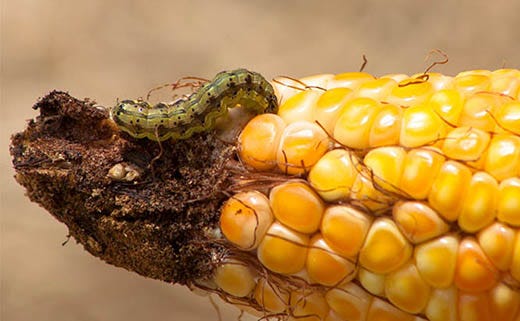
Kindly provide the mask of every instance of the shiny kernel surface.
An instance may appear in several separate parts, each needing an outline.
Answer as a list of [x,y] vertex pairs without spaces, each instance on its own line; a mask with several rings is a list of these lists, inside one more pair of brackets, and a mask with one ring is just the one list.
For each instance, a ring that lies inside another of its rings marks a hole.
[[[280,140],[276,143],[276,133],[266,133],[268,144],[256,137],[254,129],[243,135],[259,143],[249,150],[276,150],[275,162],[258,157],[265,168],[255,167],[244,156],[238,155],[246,166],[243,178],[247,179],[247,188],[263,195],[273,215],[264,233],[259,236],[238,219],[237,212],[251,213],[260,212],[260,208],[238,204],[227,214],[236,230],[247,235],[245,244],[258,243],[258,247],[238,246],[222,229],[225,240],[234,244],[230,260],[252,264],[254,288],[227,287],[221,282],[215,286],[228,295],[242,291],[246,304],[254,303],[257,317],[267,317],[277,313],[289,320],[329,321],[368,320],[450,321],[489,320],[520,321],[520,123],[518,99],[520,83],[520,72],[514,68],[493,71],[475,70],[461,73],[453,77],[431,72],[428,80],[421,82],[422,73],[411,76],[395,74],[378,78],[366,73],[348,73],[337,75],[321,75],[305,78],[309,86],[317,85],[327,90],[285,88],[279,84],[275,85],[283,103]],[[274,203],[273,195],[295,182],[304,193],[281,193]],[[239,281],[247,273],[230,277]],[[221,222],[226,211],[222,207]]]

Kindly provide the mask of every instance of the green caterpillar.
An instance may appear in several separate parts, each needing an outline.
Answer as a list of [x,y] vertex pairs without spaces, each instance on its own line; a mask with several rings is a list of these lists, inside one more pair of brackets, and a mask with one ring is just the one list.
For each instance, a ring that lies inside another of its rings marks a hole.
[[264,113],[276,113],[278,109],[278,103],[272,85],[260,74],[243,69],[219,72],[212,81],[205,84],[198,90],[185,99],[181,99],[169,104],[160,102],[154,106],[143,100],[123,100],[111,109],[111,117],[120,129],[138,139],[145,138],[156,141],[163,141],[171,138],[175,140],[186,139],[196,133],[208,131],[214,128],[217,119],[227,113],[228,109],[239,105],[257,114]]

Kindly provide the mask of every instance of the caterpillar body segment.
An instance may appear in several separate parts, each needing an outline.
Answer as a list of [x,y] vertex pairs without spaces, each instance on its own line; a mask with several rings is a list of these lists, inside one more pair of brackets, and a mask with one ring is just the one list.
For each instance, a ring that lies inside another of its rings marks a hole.
[[161,141],[169,139],[179,140],[188,138],[195,134],[213,129],[217,119],[225,115],[228,109],[239,105],[255,114],[266,113],[276,113],[278,109],[278,103],[272,85],[260,74],[243,69],[239,69],[232,71],[219,72],[211,82],[203,84],[201,88],[187,97],[170,103],[163,102],[153,105],[146,101],[140,100],[123,100],[111,109],[111,117],[120,129],[135,138],[140,139],[144,138]]

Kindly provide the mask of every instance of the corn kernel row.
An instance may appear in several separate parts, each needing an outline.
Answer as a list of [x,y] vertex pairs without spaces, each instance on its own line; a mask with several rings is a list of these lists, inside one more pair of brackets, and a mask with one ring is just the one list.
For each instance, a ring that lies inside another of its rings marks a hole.
[[[282,102],[278,115],[268,114],[257,116],[244,128],[239,139],[239,155],[245,166],[254,171],[268,171],[286,176],[286,181],[271,188],[267,193],[251,190],[234,194],[223,206],[220,219],[221,232],[238,252],[222,261],[214,277],[216,288],[233,298],[247,302],[260,317],[285,315],[290,320],[428,320],[433,321],[520,320],[520,70],[503,69],[494,71],[476,70],[450,77],[434,73],[411,76],[396,74],[377,78],[365,73],[350,73],[309,77],[301,80],[309,86],[300,90],[279,84],[275,85]],[[257,261],[250,265],[253,255]]]

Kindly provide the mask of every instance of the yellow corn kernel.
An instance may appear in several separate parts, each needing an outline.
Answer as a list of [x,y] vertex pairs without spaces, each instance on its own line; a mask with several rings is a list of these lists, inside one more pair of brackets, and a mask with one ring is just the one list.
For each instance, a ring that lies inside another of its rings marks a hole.
[[447,124],[429,107],[425,105],[421,105],[419,106],[413,106],[406,109],[403,113],[400,136],[400,145],[407,147],[416,147],[434,144],[440,144],[441,138],[445,137]]
[[323,216],[320,229],[326,242],[330,245],[333,250],[343,256],[348,257],[353,257],[358,254],[362,246],[371,224],[371,220],[369,216],[354,208],[349,206],[337,205],[339,206],[331,206],[327,208]]
[[413,149],[407,153],[404,161],[402,177],[399,186],[402,191],[416,199],[427,199],[434,181],[441,168],[445,161],[445,159],[440,152],[434,149],[421,148],[419,149]]
[[438,288],[444,288],[450,286],[453,282],[457,260],[457,254],[459,246],[459,241],[457,237],[448,235],[427,242],[419,245],[416,247],[414,255],[418,271],[425,281],[433,287]]
[[328,83],[327,89],[331,89],[340,87],[347,88],[354,90],[356,89],[364,83],[371,80],[375,79],[375,77],[367,73],[363,72],[348,72],[335,75]]
[[351,98],[352,94],[352,90],[345,88],[334,88],[323,93],[317,101],[312,111],[313,115],[313,120],[317,122],[331,135],[333,133],[337,118],[343,107],[345,102]]
[[237,297],[244,297],[249,295],[253,290],[255,286],[255,275],[249,267],[245,263],[234,260],[230,260],[219,266],[216,270],[214,279],[217,286],[227,293]]
[[430,286],[423,280],[412,260],[395,271],[387,275],[385,282],[385,293],[388,299],[397,307],[405,311],[413,314],[421,312],[425,308],[430,296]]
[[381,108],[380,104],[374,100],[367,98],[355,98],[346,103],[338,117],[333,134],[334,138],[343,145],[348,147],[361,149],[369,147],[369,133],[376,116]]
[[509,135],[497,134],[492,138],[488,148],[487,157],[485,161],[485,170],[490,174],[494,176],[497,180],[501,181],[508,178],[514,177],[519,175],[520,163],[520,137]]
[[307,272],[311,280],[320,284],[328,286],[333,286],[338,284],[341,282],[348,282],[356,276],[356,268],[355,261],[344,258],[335,253],[324,240],[321,234],[318,233],[311,239],[307,256],[306,266]]
[[384,101],[391,92],[393,88],[397,86],[397,81],[390,78],[377,78],[379,79],[370,80],[360,85],[355,94],[359,97],[364,97],[372,99],[378,101]]
[[520,310],[520,292],[516,291],[500,282],[498,285],[491,290],[489,294],[490,298],[490,302],[491,314],[494,316],[495,320],[506,321],[515,321],[515,316]]
[[471,237],[467,237],[460,242],[454,281],[459,289],[469,292],[480,292],[491,289],[497,283],[498,273],[496,268],[482,250],[478,243]]
[[329,312],[329,308],[323,294],[319,292],[312,292],[306,293],[301,291],[291,293],[290,300],[292,308],[292,316],[287,320],[294,321],[322,321]]
[[256,248],[274,219],[270,208],[268,199],[261,192],[254,191],[235,194],[223,206],[220,217],[220,228],[226,239],[238,247],[245,250],[251,250]]
[[412,247],[408,242],[391,219],[385,218],[378,218],[372,225],[369,231],[364,244],[359,255],[359,263],[365,268],[376,273],[388,273],[395,270],[404,264],[411,257]]
[[357,157],[351,153],[343,149],[336,149],[327,153],[314,165],[309,174],[308,180],[311,185],[322,198],[326,201],[332,202],[346,199],[350,196],[351,189],[358,174],[359,166]]
[[386,275],[382,274],[373,273],[368,270],[361,267],[358,272],[358,276],[357,277],[359,281],[363,288],[372,294],[376,296],[384,297],[385,293],[384,292],[384,288]]
[[328,304],[333,311],[345,320],[354,321],[362,321],[366,320],[368,310],[372,300],[372,296],[365,291],[365,290],[353,283],[347,283],[337,287],[333,288],[326,293],[325,297]]
[[494,320],[492,317],[490,309],[488,297],[487,297],[486,293],[468,293],[460,292],[458,300],[459,320],[470,321],[490,321]]
[[497,209],[497,216],[498,220],[505,223],[510,224],[516,227],[520,227],[520,177],[514,177],[502,181],[499,187],[499,195]]
[[408,240],[414,244],[421,243],[436,237],[449,231],[449,225],[443,221],[435,211],[425,204],[420,202],[402,202],[402,201],[395,204],[392,211],[393,219],[401,231]]
[[329,150],[330,140],[329,138],[318,125],[304,121],[289,124],[285,129],[282,135],[279,147],[277,153],[277,162],[280,169],[287,174],[300,174],[307,173],[316,162]]
[[399,141],[400,130],[402,115],[402,108],[396,106],[392,104],[382,104],[380,109],[375,116],[369,134],[369,146],[373,147],[397,145]]
[[[439,90],[449,89],[453,87],[453,77],[434,72],[427,73],[428,77],[427,81],[431,84],[435,91],[441,91]],[[417,77],[419,77],[424,75],[424,73],[420,73],[422,74],[417,74],[412,76],[412,78]]]
[[401,176],[402,174],[404,161],[406,154],[405,150],[401,147],[379,147],[368,152],[364,159],[364,164],[370,172],[373,184],[379,188],[392,193],[398,193],[398,185],[401,180]]
[[484,91],[488,91],[490,84],[490,78],[486,75],[479,74],[471,72],[469,73],[460,73],[453,79],[454,83],[454,89],[459,91],[465,95],[470,95],[477,92]]
[[278,115],[288,124],[299,121],[304,121],[313,122],[312,115],[312,110],[316,103],[324,91],[319,90],[306,90],[298,93],[286,100],[283,104],[279,106]]
[[255,300],[259,304],[265,309],[267,313],[281,313],[287,310],[288,306],[289,298],[289,293],[284,292],[280,290],[278,286],[274,283],[270,282],[264,278],[259,279],[253,294]]
[[450,125],[455,125],[459,123],[460,115],[461,115],[464,102],[464,98],[462,94],[457,90],[453,89],[445,89],[437,92],[432,95],[426,105],[436,113],[445,121]]
[[496,121],[493,116],[508,99],[500,95],[484,92],[486,93],[477,93],[468,97],[465,101],[458,125],[461,126],[474,127],[488,132],[492,132],[496,125]]
[[491,82],[490,86],[489,91],[498,93],[512,97],[516,97],[520,87],[520,78],[512,76],[504,75],[497,75],[495,74],[491,76]]
[[373,180],[374,178],[372,174],[368,169],[358,175],[352,187],[351,194],[351,204],[361,207],[366,210],[377,214],[378,212],[385,211],[390,207],[393,202],[391,195],[380,190],[374,184]]
[[458,219],[459,226],[466,232],[475,232],[492,223],[495,218],[496,212],[496,208],[498,197],[498,183],[493,177],[485,172],[477,172],[472,177],[468,189],[466,197],[463,204],[461,213]]
[[402,82],[402,81],[410,78],[410,76],[406,74],[396,73],[394,74],[387,74],[380,77],[381,78],[387,78],[392,79],[399,83]]
[[373,301],[369,309],[366,321],[414,321],[414,316],[403,311],[386,302],[381,299],[377,298],[373,298]]
[[494,131],[498,132],[507,131],[516,135],[520,135],[520,103],[517,99],[506,103],[500,107],[496,113],[495,117],[497,124]]
[[520,231],[517,230],[516,234],[514,247],[513,252],[513,258],[511,263],[510,272],[513,277],[514,278],[518,281],[520,281]]
[[260,243],[257,252],[258,259],[263,265],[272,271],[284,274],[291,274],[299,272],[304,267],[307,255],[309,240],[309,236],[292,230],[275,221],[268,230],[267,233]]
[[471,178],[471,172],[466,166],[454,161],[446,161],[442,166],[437,176],[433,182],[428,198],[431,207],[435,209],[441,216],[450,221],[455,221],[458,217],[462,209],[462,205],[464,201]]
[[393,88],[390,94],[385,101],[400,106],[406,107],[418,105],[423,103],[428,100],[433,92],[433,87],[430,82],[425,81],[421,81],[415,78],[410,78],[401,81],[397,86]]
[[452,130],[447,134],[443,143],[442,150],[447,157],[455,160],[468,161],[475,161],[479,160],[488,146],[490,139],[490,134],[476,128],[468,127],[459,127]]
[[346,321],[343,318],[336,313],[335,314],[334,310],[330,309],[328,313],[323,321]]
[[269,196],[270,204],[274,215],[280,222],[296,231],[309,234],[314,232],[318,229],[325,209],[325,205],[319,196],[315,193],[313,189],[302,181],[294,180],[277,186],[272,189]]
[[238,139],[239,145],[239,153],[241,160],[248,165],[255,169],[264,171],[272,169],[276,166],[276,156],[282,133],[286,125],[279,116],[272,114],[261,114],[252,119],[245,127],[242,131]]
[[447,288],[433,288],[428,304],[425,309],[425,314],[430,321],[458,321],[457,305],[458,297],[458,292],[456,287],[452,286]]
[[499,270],[506,271],[508,270],[511,264],[513,256],[513,251],[515,239],[515,231],[511,228],[501,223],[496,222],[482,230],[478,235],[478,242],[483,251],[486,255]]

